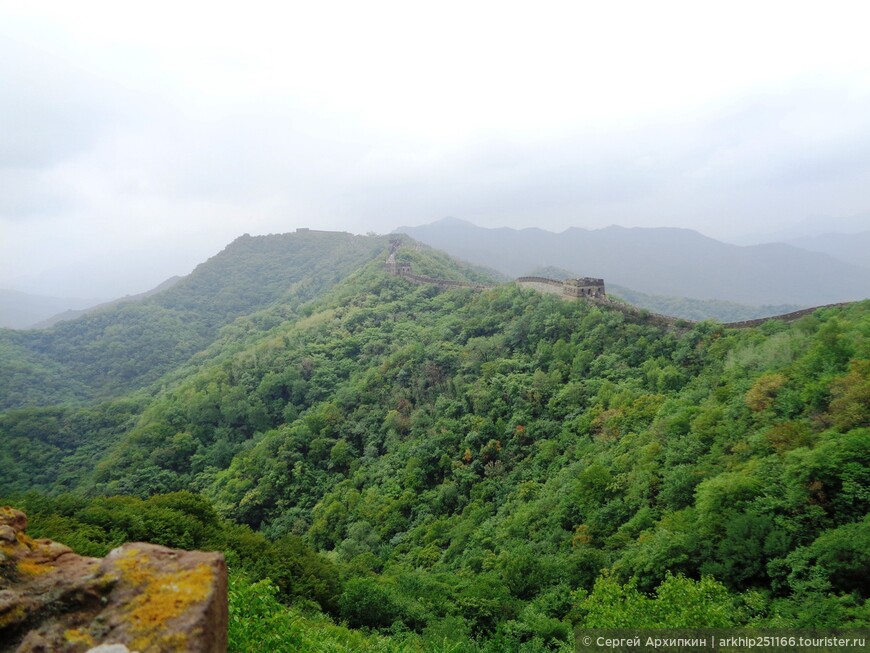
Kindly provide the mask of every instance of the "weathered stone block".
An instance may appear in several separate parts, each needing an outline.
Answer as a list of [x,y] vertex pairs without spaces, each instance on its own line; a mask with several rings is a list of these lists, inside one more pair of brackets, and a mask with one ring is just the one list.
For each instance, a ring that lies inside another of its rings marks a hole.
[[[225,653],[227,644],[227,600],[226,567],[222,554],[182,551],[145,543],[127,544],[113,551],[103,560],[79,556],[66,546],[47,540],[33,540],[26,535],[26,515],[11,508],[0,508],[0,586],[0,653],[77,653],[119,651],[146,653]],[[5,528],[12,531],[11,540]]]

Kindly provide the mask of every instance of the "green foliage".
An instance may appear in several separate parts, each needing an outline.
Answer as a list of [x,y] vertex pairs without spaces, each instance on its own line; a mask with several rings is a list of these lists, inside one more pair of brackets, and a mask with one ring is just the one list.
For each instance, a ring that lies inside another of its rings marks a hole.
[[829,413],[834,426],[843,431],[857,427],[870,427],[870,360],[853,360],[850,365],[848,374],[838,378],[831,385],[831,391],[832,399],[829,406]]
[[80,485],[84,481],[85,471],[92,460],[104,456],[112,444],[131,427],[142,408],[142,401],[137,397],[84,408],[61,406],[49,408],[27,408],[0,413],[0,460],[6,464],[0,465],[0,493],[21,492],[36,488],[64,491]]
[[[244,235],[170,288],[142,300],[118,303],[44,330],[22,331],[0,330],[0,409],[115,397],[150,384],[187,361],[217,338],[220,328],[282,300],[282,312],[291,314],[299,305],[323,292],[386,248],[386,239],[335,233],[298,233],[253,237]],[[253,319],[234,326],[247,332],[264,328]]]
[[[849,626],[865,622],[866,539],[870,458],[867,417],[868,303],[819,312],[792,325],[774,323],[738,333],[708,322],[674,332],[599,306],[506,286],[483,292],[418,286],[384,273],[381,259],[372,261],[316,300],[292,309],[282,304],[227,327],[210,349],[163,380],[161,389],[103,405],[16,410],[0,414],[3,492],[75,490],[77,496],[23,497],[39,531],[96,554],[129,537],[225,551],[269,621],[276,601],[296,605],[273,625],[303,650],[315,633],[323,638],[322,650],[570,650],[572,625],[698,625]],[[424,248],[406,253],[417,268],[442,276],[474,276]],[[346,626],[308,610],[314,603]]]
[[229,618],[228,625],[228,651],[235,653],[247,653],[251,651],[266,650],[278,653],[301,651],[302,636],[299,619],[294,617],[277,599],[278,590],[268,578],[254,582],[239,574],[230,574],[228,585]]
[[652,597],[638,591],[632,584],[621,585],[611,577],[603,576],[597,580],[591,592],[579,591],[576,615],[579,625],[588,628],[726,628],[742,624],[738,600],[730,594],[725,586],[709,577],[696,581],[684,577],[667,575],[664,581],[657,587]]
[[128,496],[119,496],[88,499],[73,495],[50,497],[31,493],[13,500],[1,499],[0,504],[9,503],[25,511],[29,518],[28,533],[34,537],[46,537],[65,543],[80,554],[103,557],[112,549],[127,541],[145,541],[175,548],[224,551],[231,566],[245,572],[253,579],[270,579],[278,598],[288,603],[299,600],[316,603],[325,610],[336,611],[341,588],[338,571],[332,563],[312,550],[297,537],[289,535],[273,541],[260,534],[221,519],[207,498],[186,491],[153,496],[145,500]]
[[380,582],[373,578],[361,577],[352,579],[345,584],[344,591],[340,599],[340,613],[343,619],[352,627],[360,627],[381,628],[390,626],[396,618],[398,611],[390,591]]
[[786,558],[786,564],[792,568],[787,581],[797,595],[815,592],[827,593],[833,591],[849,594],[853,593],[862,599],[866,599],[868,594],[867,579],[870,572],[870,515],[861,521],[844,525],[826,532],[809,545],[797,549]]

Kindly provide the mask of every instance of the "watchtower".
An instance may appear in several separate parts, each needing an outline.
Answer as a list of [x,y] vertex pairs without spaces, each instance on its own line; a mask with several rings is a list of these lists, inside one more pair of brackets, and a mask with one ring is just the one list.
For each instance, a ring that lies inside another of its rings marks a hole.
[[411,265],[406,262],[397,262],[396,257],[396,251],[402,246],[402,240],[399,238],[394,238],[390,240],[390,252],[385,265],[385,269],[390,273],[396,276],[403,276],[411,273]]
[[563,294],[570,297],[594,297],[598,298],[606,296],[604,280],[599,278],[593,278],[583,277],[585,278],[569,279],[563,282]]

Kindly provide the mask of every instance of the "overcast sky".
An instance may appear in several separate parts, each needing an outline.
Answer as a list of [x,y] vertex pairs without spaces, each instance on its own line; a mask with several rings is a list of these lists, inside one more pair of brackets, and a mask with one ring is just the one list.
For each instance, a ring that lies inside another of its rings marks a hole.
[[297,2],[11,2],[0,0],[0,287],[69,295],[106,297],[145,290],[171,275],[186,273],[241,234],[278,233],[304,226],[380,233],[453,215],[483,226],[600,227],[609,225],[690,227],[717,238],[818,228],[820,215],[837,229],[863,228],[870,213],[870,12],[859,2],[655,2]]

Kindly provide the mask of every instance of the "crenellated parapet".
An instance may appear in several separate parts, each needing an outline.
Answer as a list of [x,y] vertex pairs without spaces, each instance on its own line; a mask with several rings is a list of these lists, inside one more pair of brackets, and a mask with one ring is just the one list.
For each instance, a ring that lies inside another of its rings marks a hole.
[[516,279],[516,284],[542,292],[561,295],[567,298],[602,298],[606,296],[604,279],[585,277],[562,281],[536,276],[527,276]]

